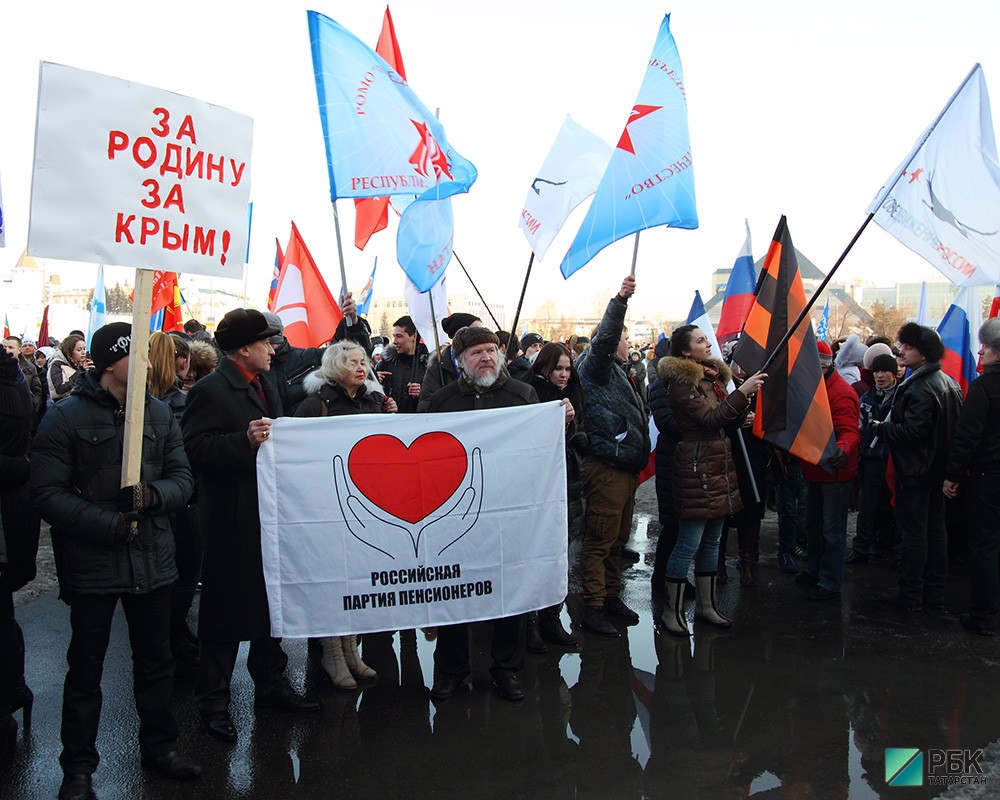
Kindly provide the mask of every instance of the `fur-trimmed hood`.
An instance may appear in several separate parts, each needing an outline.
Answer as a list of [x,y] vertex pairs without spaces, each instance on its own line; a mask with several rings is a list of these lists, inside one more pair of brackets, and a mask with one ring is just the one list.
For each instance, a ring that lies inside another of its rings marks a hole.
[[732,376],[730,368],[723,361],[716,359],[709,359],[704,362],[699,362],[689,358],[667,356],[660,359],[657,365],[657,371],[660,378],[665,382],[671,381],[694,387],[703,379],[707,378],[705,366],[710,367],[718,373],[717,378],[725,387],[730,381]]
[[[320,390],[327,382],[319,369],[306,375],[302,382],[307,395],[318,394]],[[384,397],[385,391],[381,384],[377,381],[373,379],[370,374],[365,383],[366,393],[370,395],[379,395]]]

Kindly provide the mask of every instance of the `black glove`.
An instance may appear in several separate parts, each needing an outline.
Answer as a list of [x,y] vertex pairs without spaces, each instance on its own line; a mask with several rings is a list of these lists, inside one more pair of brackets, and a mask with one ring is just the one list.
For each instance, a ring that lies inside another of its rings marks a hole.
[[116,543],[129,543],[138,537],[139,530],[138,527],[139,514],[134,512],[120,514],[114,532],[114,539]]
[[829,458],[829,465],[837,469],[847,464],[847,453],[843,449],[838,447],[837,453]]
[[116,498],[117,509],[122,513],[139,512],[149,509],[153,504],[154,497],[151,487],[145,483],[137,483],[121,489]]

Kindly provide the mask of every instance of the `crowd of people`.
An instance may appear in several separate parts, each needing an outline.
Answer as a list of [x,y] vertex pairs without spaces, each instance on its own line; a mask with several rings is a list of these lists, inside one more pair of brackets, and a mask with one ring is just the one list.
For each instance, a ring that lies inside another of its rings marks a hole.
[[[769,375],[745,373],[730,347],[716,354],[705,330],[686,324],[644,351],[630,347],[626,316],[636,279],[626,276],[591,336],[560,342],[490,330],[473,314],[455,313],[441,321],[450,342],[429,353],[408,315],[394,321],[391,342],[375,337],[347,294],[343,319],[326,348],[295,348],[285,339],[280,317],[250,309],[232,309],[212,336],[193,320],[180,332],[151,336],[139,482],[121,488],[125,410],[131,359],[131,325],[111,322],[87,339],[74,331],[54,349],[9,336],[0,355],[0,511],[0,749],[16,748],[18,711],[29,728],[33,696],[24,679],[24,639],[14,615],[13,592],[33,579],[41,518],[50,525],[61,597],[71,610],[62,716],[62,800],[92,798],[101,702],[101,676],[114,612],[120,600],[128,623],[142,766],[180,781],[198,777],[202,769],[177,751],[178,732],[168,703],[176,676],[191,679],[203,732],[224,743],[237,742],[229,691],[240,642],[250,642],[247,664],[259,711],[317,712],[320,702],[296,692],[286,677],[287,654],[271,633],[261,554],[256,457],[279,416],[318,417],[358,414],[465,412],[555,401],[564,408],[570,585],[584,603],[576,632],[563,625],[563,603],[492,622],[490,674],[499,697],[515,703],[526,696],[517,675],[528,653],[578,645],[580,628],[597,637],[617,637],[640,617],[620,596],[638,480],[654,449],[660,527],[652,575],[658,630],[670,640],[685,640],[693,624],[725,629],[734,625],[716,604],[717,585],[728,580],[726,537],[736,529],[740,586],[751,589],[760,555],[760,525],[769,502],[779,513],[778,566],[808,588],[808,601],[837,601],[847,566],[881,562],[898,569],[898,591],[880,599],[902,613],[943,606],[949,554],[968,559],[973,593],[961,625],[975,634],[992,635],[1000,600],[1000,507],[992,482],[1000,472],[1000,319],[989,320],[980,330],[982,375],[963,393],[940,367],[945,350],[935,330],[911,322],[901,327],[894,342],[856,337],[817,347],[837,449],[820,465],[807,464],[751,435],[756,397]],[[471,672],[468,624],[437,628],[431,698],[441,703],[460,691]],[[357,635],[310,640],[310,647],[337,690],[352,691],[378,675],[362,658]],[[197,634],[187,621],[199,586]],[[965,551],[959,552],[953,526],[966,531]],[[859,509],[853,538],[848,531],[849,509]],[[660,434],[650,441],[650,413]]]

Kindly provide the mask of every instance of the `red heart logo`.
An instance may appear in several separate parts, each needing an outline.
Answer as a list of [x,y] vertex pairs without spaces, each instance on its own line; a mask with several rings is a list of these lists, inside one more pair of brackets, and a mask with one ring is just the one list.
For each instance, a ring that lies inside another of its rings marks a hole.
[[348,469],[351,479],[358,490],[379,508],[407,522],[417,523],[442,506],[457,490],[464,478],[468,467],[468,456],[462,443],[451,434],[443,432],[431,432],[418,437],[408,448],[396,437],[384,434],[369,436],[357,442],[348,457]]

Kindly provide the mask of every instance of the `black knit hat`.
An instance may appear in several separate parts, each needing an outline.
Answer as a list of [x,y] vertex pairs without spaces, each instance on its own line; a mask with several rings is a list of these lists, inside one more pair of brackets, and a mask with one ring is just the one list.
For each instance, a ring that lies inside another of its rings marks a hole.
[[908,345],[918,350],[928,362],[938,362],[944,357],[945,349],[940,337],[936,331],[928,327],[920,325],[914,322],[910,322],[903,325],[898,331],[897,338],[900,343]]
[[453,338],[460,328],[471,326],[473,322],[481,321],[479,317],[468,313],[456,313],[441,319],[441,327],[450,338]]
[[91,339],[90,353],[96,373],[99,377],[106,368],[129,355],[131,340],[132,327],[130,323],[122,322],[115,322],[106,325],[95,331]]
[[899,365],[895,357],[887,354],[879,354],[872,360],[871,367],[871,372],[891,372],[896,373]]

